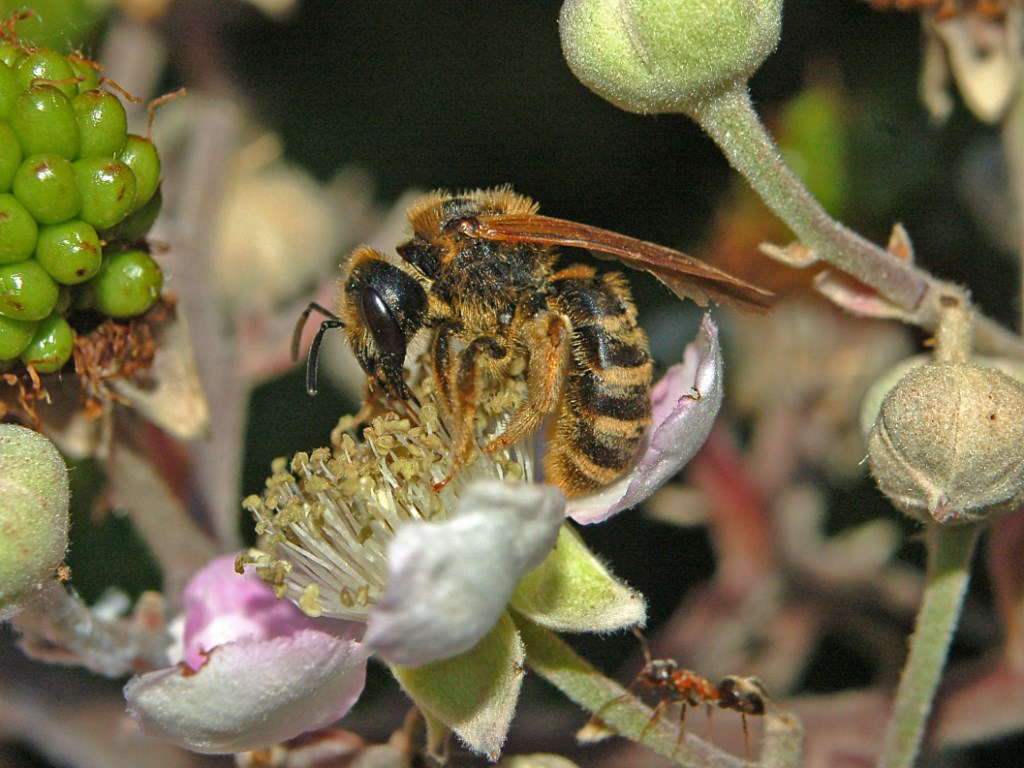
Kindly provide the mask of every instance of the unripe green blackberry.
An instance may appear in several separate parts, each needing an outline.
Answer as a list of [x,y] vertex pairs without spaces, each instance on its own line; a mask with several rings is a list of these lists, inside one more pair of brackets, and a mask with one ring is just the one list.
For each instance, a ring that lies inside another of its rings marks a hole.
[[30,258],[11,264],[0,265],[0,314],[12,319],[33,321],[42,319],[51,313],[58,299],[58,286],[39,264]]
[[30,365],[40,374],[51,373],[60,370],[71,357],[74,344],[74,336],[69,324],[59,315],[53,314],[40,321],[30,342],[20,355],[21,362]]
[[99,66],[77,53],[64,56],[49,48],[22,44],[8,25],[0,26],[0,369],[7,370],[19,360],[41,374],[57,372],[71,356],[75,315],[88,308],[110,317],[129,318],[147,311],[158,299],[162,284],[162,272],[147,252],[125,248],[142,241],[160,210],[160,161],[153,143],[147,138],[128,134],[125,110],[118,93],[99,89]]
[[101,232],[104,241],[133,244],[143,240],[154,224],[160,212],[162,205],[162,197],[159,186],[154,195],[142,206],[138,207],[119,223]]
[[80,138],[79,157],[102,156],[112,156],[119,152],[125,143],[127,135],[127,119],[124,107],[116,96],[106,91],[93,90],[81,93],[74,97],[72,102],[76,115]]
[[16,71],[17,78],[23,89],[27,90],[41,81],[46,81],[63,92],[70,99],[78,93],[78,86],[73,68],[64,56],[49,48],[39,48],[27,54],[18,64]]
[[149,254],[140,250],[130,250],[106,256],[98,274],[87,284],[92,291],[91,304],[97,311],[114,318],[127,318],[136,316],[148,310],[158,300],[162,284],[162,274],[159,267]]
[[73,163],[81,199],[80,218],[99,230],[108,228],[120,222],[134,207],[136,199],[136,178],[130,167],[121,161],[107,157],[94,156],[81,159]]
[[11,68],[17,60],[24,55],[21,47],[6,39],[0,39],[0,63]]
[[16,172],[12,184],[12,193],[40,224],[55,224],[75,217],[81,209],[82,200],[74,168],[68,159],[56,154],[38,154],[27,157]]
[[24,259],[31,255],[36,245],[38,229],[36,221],[21,203],[12,194],[4,193],[0,195],[0,263],[13,263]]
[[22,151],[20,143],[7,121],[0,117],[0,193],[10,191],[14,175],[22,161]]
[[99,269],[102,261],[102,250],[99,238],[94,228],[82,220],[77,219],[66,222],[45,226],[40,230],[34,255],[38,262],[56,282],[65,285],[73,285],[84,282],[94,276]]
[[119,159],[131,168],[136,178],[136,196],[135,211],[148,203],[153,196],[159,184],[161,167],[157,151],[152,141],[146,138],[133,134],[129,134],[118,154]]
[[7,117],[16,98],[23,92],[13,70],[4,63],[0,63],[0,117]]
[[84,93],[97,88],[99,83],[98,69],[96,64],[86,59],[79,53],[73,53],[68,56],[68,61],[74,72],[75,76],[79,79],[78,86],[78,93]]
[[0,315],[0,361],[7,361],[15,359],[24,351],[32,340],[38,324],[36,321],[19,321]]
[[16,98],[6,119],[17,136],[25,155],[48,153],[58,154],[68,159],[77,157],[80,142],[75,112],[70,100],[61,90],[51,85],[37,85],[24,92]]

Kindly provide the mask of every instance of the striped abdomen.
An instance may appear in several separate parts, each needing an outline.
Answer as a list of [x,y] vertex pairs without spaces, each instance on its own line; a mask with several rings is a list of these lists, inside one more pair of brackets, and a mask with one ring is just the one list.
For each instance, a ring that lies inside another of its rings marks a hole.
[[651,418],[652,363],[646,336],[637,323],[636,313],[626,280],[616,272],[599,277],[592,268],[576,265],[556,274],[551,283],[554,294],[552,304],[571,321],[571,361],[565,382],[562,403],[550,430],[545,466],[546,479],[570,495],[584,493],[612,482],[631,464]]

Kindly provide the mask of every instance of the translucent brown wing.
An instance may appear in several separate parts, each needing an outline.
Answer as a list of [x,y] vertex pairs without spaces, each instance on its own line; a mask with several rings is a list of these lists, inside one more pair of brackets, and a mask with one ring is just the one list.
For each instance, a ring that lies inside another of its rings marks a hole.
[[578,247],[613,256],[629,267],[650,272],[678,296],[692,299],[703,306],[710,300],[745,311],[764,312],[772,306],[775,297],[772,293],[738,279],[704,262],[678,251],[607,230],[571,221],[533,214],[519,215],[495,214],[466,219],[459,223],[459,230],[471,236],[501,242],[521,242]]

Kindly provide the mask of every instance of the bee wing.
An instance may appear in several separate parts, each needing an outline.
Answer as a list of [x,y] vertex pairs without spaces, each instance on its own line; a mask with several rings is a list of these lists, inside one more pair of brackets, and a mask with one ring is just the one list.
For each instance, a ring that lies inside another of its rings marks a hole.
[[464,223],[461,230],[469,235],[495,241],[520,242],[578,247],[613,256],[629,267],[650,272],[678,296],[691,299],[703,306],[710,300],[745,311],[764,312],[772,306],[775,297],[772,293],[734,277],[704,262],[673,249],[589,225],[535,214],[521,215],[497,214],[479,216]]

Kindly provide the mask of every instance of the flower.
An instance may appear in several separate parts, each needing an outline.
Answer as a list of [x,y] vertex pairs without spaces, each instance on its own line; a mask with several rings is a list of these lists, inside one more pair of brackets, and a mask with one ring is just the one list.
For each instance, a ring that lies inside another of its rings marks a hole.
[[[533,482],[533,452],[527,445],[478,456],[440,490],[434,485],[445,476],[450,439],[427,376],[412,386],[418,402],[373,418],[361,436],[352,435],[353,418],[342,419],[327,448],[277,462],[264,494],[245,501],[256,519],[262,545],[237,559],[247,572],[232,585],[222,559],[200,573],[186,591],[182,665],[135,678],[126,689],[130,711],[146,731],[202,752],[228,752],[265,747],[338,719],[357,699],[367,658],[373,653],[383,660],[429,720],[455,732],[472,751],[496,757],[505,738],[519,694],[525,657],[512,613],[559,631],[607,631],[644,623],[644,598],[614,578],[565,521],[567,513],[592,522],[643,500],[683,465],[705,440],[721,400],[721,362],[715,326],[706,318],[682,365],[674,366],[653,391],[655,424],[636,467],[611,489],[567,502],[557,488]],[[517,382],[488,394],[482,411],[485,431],[501,423],[522,392]]]
[[327,620],[313,621],[287,601],[278,601],[265,583],[253,574],[237,575],[232,554],[215,558],[192,578],[183,595],[184,621],[181,660],[176,666],[135,677],[124,688],[129,712],[149,734],[173,741],[199,753],[227,753],[267,747],[303,732],[329,724],[346,713],[357,700],[363,688],[367,650],[357,639],[361,625]]

